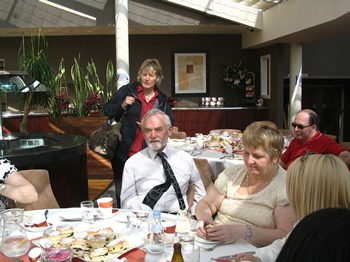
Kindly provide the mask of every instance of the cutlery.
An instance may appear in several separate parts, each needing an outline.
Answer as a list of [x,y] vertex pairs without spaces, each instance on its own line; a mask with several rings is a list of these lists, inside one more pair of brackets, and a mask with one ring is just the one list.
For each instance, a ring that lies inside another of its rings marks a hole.
[[234,154],[227,154],[229,155],[225,155],[219,158],[222,159],[223,159],[227,157],[232,157],[230,156],[234,157]]
[[[79,217],[73,218],[68,218],[60,216],[59,216],[61,221],[65,222],[69,222],[82,221],[82,218],[77,218]],[[104,219],[99,217],[94,217],[95,220],[102,219]]]
[[[236,254],[225,256],[213,258],[210,259],[212,260],[234,260],[235,258],[238,254],[238,253]],[[251,251],[249,252],[240,252],[243,253],[254,255],[255,253],[255,251]]]
[[215,248],[219,246],[224,245],[230,244],[236,242],[234,241],[229,241],[225,242],[221,242],[217,244],[216,244],[213,246],[209,248],[202,247],[200,248],[204,249],[208,251],[211,251],[215,249]]
[[126,228],[129,228],[131,223],[130,219],[130,215],[127,215],[127,223]]

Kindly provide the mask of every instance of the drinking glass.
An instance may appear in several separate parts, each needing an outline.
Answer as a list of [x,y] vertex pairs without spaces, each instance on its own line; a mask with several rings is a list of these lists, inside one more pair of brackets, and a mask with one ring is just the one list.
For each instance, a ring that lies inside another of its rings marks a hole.
[[186,243],[182,244],[182,253],[184,261],[185,262],[199,262],[200,260],[200,250],[199,246],[198,246],[194,244],[184,244]]
[[211,132],[210,135],[211,139],[210,137],[210,148],[215,149],[219,149],[221,145],[220,144],[220,136],[219,132]]
[[93,201],[82,201],[81,204],[81,210],[82,222],[90,224],[93,224],[94,222],[94,206]]
[[191,223],[190,214],[185,210],[180,210],[177,214],[176,229],[177,237],[182,238],[187,237],[190,233]]

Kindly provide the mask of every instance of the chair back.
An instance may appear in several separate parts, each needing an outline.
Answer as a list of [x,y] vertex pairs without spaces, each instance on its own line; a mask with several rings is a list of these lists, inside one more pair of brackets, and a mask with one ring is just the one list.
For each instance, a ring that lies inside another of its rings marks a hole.
[[[199,173],[207,194],[214,186],[215,177],[210,171],[208,160],[204,158],[195,158],[193,159],[195,163]],[[190,183],[188,189],[187,193],[187,197],[189,205],[189,209],[192,207],[194,199],[194,194],[196,189],[195,185]]]
[[173,127],[173,132],[171,136],[168,138],[173,139],[185,139],[187,136],[186,132],[182,132],[178,130],[178,127],[174,126]]
[[279,129],[279,131],[283,137],[284,136],[290,135],[292,137],[296,136],[295,135],[293,131],[288,129]]
[[60,207],[53,193],[50,182],[49,174],[47,170],[39,169],[34,169],[30,170],[22,170],[17,172],[21,175],[31,183],[32,183],[36,190],[38,194],[38,201],[31,203],[21,203],[16,200],[15,204],[17,208],[22,208],[25,210],[49,209],[61,208]]
[[337,136],[329,134],[323,134],[325,135],[332,139],[336,141],[337,140]]
[[340,143],[338,144],[349,151],[350,151],[350,142],[344,142],[346,141]]
[[170,135],[170,139],[185,139],[187,136],[186,132],[173,132],[171,136]]

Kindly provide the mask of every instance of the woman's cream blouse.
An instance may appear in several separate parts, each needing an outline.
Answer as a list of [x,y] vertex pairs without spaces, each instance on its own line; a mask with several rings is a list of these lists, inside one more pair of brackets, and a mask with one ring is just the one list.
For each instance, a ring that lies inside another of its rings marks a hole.
[[277,174],[267,186],[259,192],[251,195],[242,195],[237,192],[246,174],[247,170],[246,165],[237,165],[226,169],[221,173],[215,183],[215,185],[221,194],[225,195],[225,198],[222,203],[215,220],[215,224],[245,224],[253,225],[258,227],[272,229],[276,228],[274,217],[274,209],[278,206],[283,206],[289,203],[286,192],[286,171],[279,166],[279,169]]

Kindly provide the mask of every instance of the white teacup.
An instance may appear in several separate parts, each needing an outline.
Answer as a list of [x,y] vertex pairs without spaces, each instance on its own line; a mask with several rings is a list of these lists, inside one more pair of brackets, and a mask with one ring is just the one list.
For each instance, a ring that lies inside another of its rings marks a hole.
[[97,201],[101,215],[104,216],[108,216],[112,214],[113,198],[109,197],[103,197],[105,198],[101,198],[97,199]]

